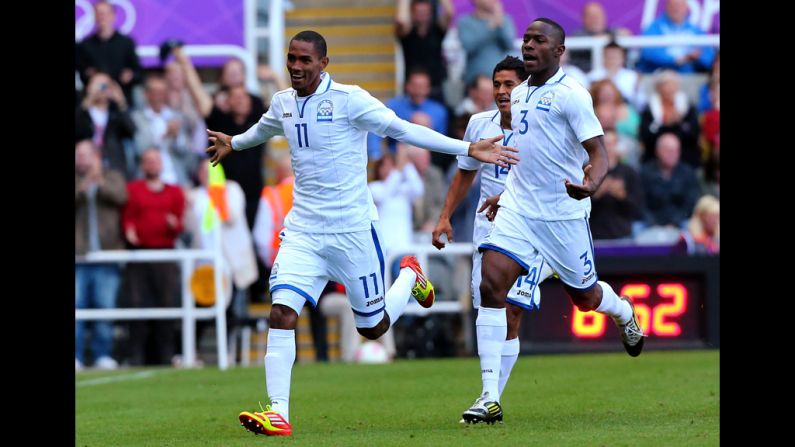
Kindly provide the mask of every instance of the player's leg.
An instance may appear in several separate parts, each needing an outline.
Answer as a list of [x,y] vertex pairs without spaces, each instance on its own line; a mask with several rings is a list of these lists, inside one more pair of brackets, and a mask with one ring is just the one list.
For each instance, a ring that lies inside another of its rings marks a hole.
[[343,284],[346,288],[346,293],[350,302],[357,330],[361,335],[371,340],[381,337],[400,316],[412,295],[411,291],[416,281],[416,275],[411,268],[403,268],[390,289],[386,291],[384,282],[385,262],[384,255],[380,242],[380,234],[374,225],[370,230],[332,235],[327,235],[334,240],[329,242],[329,270],[331,277]]
[[593,245],[587,218],[580,219],[548,222],[542,221],[531,222],[530,228],[537,236],[537,245],[543,256],[551,263],[553,268],[559,275],[562,282],[573,303],[581,312],[594,311],[610,316],[619,328],[625,348],[632,357],[639,355],[642,349],[644,336],[638,322],[631,302],[626,298],[618,296],[609,284],[598,280],[594,258]]
[[286,232],[271,272],[270,283],[272,306],[269,322],[270,326],[267,338],[267,348],[264,360],[267,390],[270,403],[262,412],[242,412],[239,417],[242,425],[256,434],[288,436],[292,434],[292,428],[289,422],[289,403],[292,368],[296,357],[295,330],[301,310],[307,301],[313,306],[317,305],[317,299],[328,281],[326,261],[322,255],[322,235],[297,232]]
[[520,348],[519,333],[521,325],[521,320],[524,310],[532,311],[540,308],[540,284],[553,273],[549,264],[539,255],[529,263],[530,268],[526,275],[520,275],[516,282],[511,289],[506,300],[507,326],[507,334],[501,357],[501,364],[499,382],[499,392],[501,397],[515,363],[518,359]]

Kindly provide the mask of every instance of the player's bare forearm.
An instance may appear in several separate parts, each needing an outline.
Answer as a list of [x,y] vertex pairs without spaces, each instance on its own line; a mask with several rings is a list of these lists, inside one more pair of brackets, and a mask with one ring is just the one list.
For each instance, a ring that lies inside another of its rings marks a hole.
[[456,209],[468,192],[477,174],[477,171],[464,170],[459,168],[455,174],[451,182],[440,217],[448,219]]
[[608,171],[608,163],[607,152],[603,142],[602,136],[598,136],[587,140],[582,143],[589,156],[589,163],[592,167],[588,173],[590,180],[594,185],[594,191],[599,188],[605,177]]

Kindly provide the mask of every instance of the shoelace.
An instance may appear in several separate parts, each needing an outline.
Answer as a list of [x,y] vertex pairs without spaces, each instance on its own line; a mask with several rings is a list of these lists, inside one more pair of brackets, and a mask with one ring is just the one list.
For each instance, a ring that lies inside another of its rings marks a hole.
[[636,324],[634,317],[624,328],[624,332],[629,340],[630,341],[636,343],[645,335],[643,333]]

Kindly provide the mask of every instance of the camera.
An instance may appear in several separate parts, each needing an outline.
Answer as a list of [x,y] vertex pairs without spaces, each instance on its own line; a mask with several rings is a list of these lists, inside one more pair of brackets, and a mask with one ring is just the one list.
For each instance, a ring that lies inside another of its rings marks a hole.
[[161,44],[159,54],[160,63],[164,65],[165,61],[174,49],[183,46],[184,44],[183,42],[177,39],[168,39]]

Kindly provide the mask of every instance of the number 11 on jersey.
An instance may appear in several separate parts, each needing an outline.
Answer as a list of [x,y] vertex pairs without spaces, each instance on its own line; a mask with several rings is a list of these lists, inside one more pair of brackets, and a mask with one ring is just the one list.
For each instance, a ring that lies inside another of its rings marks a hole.
[[[305,123],[299,123],[295,125],[297,132],[297,136],[299,147],[305,147],[303,146],[309,147],[308,137],[307,124]],[[301,130],[303,126],[303,141],[302,143]]]

